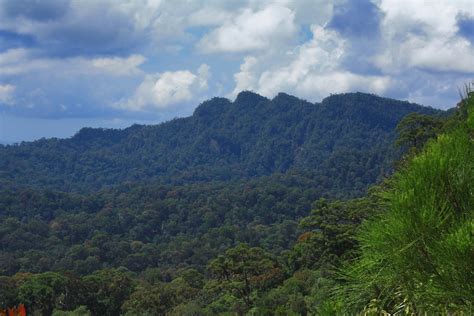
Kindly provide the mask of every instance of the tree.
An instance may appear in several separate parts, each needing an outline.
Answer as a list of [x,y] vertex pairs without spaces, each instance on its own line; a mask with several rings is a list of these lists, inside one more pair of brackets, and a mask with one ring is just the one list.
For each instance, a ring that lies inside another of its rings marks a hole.
[[407,151],[413,150],[418,151],[422,148],[427,141],[436,137],[440,133],[443,126],[443,121],[439,118],[432,116],[414,112],[407,115],[399,122],[396,129],[398,133],[398,138],[396,142],[397,145]]
[[370,189],[370,192],[367,197],[348,200],[330,202],[324,199],[321,199],[315,203],[311,215],[304,218],[300,221],[299,225],[305,232],[300,235],[296,243],[288,254],[288,263],[293,272],[302,268],[320,268],[326,265],[335,266],[346,260],[353,258],[355,254],[357,243],[355,239],[356,232],[363,220],[370,217],[379,212],[383,207],[383,201],[379,195],[380,188],[375,186]]
[[169,314],[173,308],[182,303],[188,302],[194,298],[199,292],[198,288],[193,287],[193,285],[202,284],[202,279],[198,277],[198,271],[188,270],[184,273],[187,277],[179,277],[168,283],[156,283],[152,285],[145,283],[140,284],[123,305],[122,310],[125,315],[160,315]]
[[13,279],[9,277],[4,276],[0,276],[0,309],[3,308],[9,307],[16,306],[18,302],[17,299],[17,287]]
[[463,102],[467,115],[450,131],[437,137],[436,141],[430,142],[423,151],[410,159],[405,167],[396,174],[388,191],[384,194],[387,200],[387,211],[364,225],[358,237],[361,253],[358,260],[344,268],[342,273],[346,282],[339,290],[339,296],[345,299],[350,313],[363,311],[379,313],[396,313],[401,312],[417,314],[471,314],[474,306],[474,272],[473,268],[474,252],[474,140],[474,94],[469,94]]
[[81,292],[80,286],[73,278],[54,272],[47,272],[45,273],[33,275],[21,284],[18,290],[18,301],[25,304],[30,311],[40,313],[44,315],[51,315],[54,309],[67,310],[77,308],[77,299],[80,298]]
[[96,272],[83,278],[84,283],[87,291],[87,300],[86,304],[89,310],[95,315],[119,315],[123,303],[127,300],[134,289],[135,284],[131,277],[128,273],[115,269],[103,269]]
[[176,305],[176,299],[172,290],[164,284],[157,284],[153,286],[145,284],[143,284],[136,289],[124,303],[122,307],[122,312],[126,315],[151,315],[149,316],[158,315],[164,315],[171,310],[172,307]]
[[252,248],[245,244],[240,244],[237,246],[227,250],[224,255],[220,255],[209,263],[209,268],[222,284],[225,290],[238,298],[243,300],[247,309],[250,309],[253,303],[252,295],[255,290],[265,288],[280,282],[282,278],[282,271],[272,259],[271,256],[262,249],[257,247]]

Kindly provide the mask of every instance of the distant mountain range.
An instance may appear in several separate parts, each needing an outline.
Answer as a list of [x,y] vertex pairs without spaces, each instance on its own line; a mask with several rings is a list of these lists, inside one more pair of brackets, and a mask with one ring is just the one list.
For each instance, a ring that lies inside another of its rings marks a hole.
[[46,139],[14,145],[0,146],[0,183],[7,185],[40,187],[64,191],[80,191],[85,192],[126,183],[147,183],[180,184],[219,181],[242,180],[275,174],[296,173],[317,179],[325,189],[352,195],[360,193],[390,171],[393,162],[398,156],[398,151],[393,144],[396,124],[409,112],[435,114],[441,111],[419,105],[362,93],[350,93],[330,96],[319,103],[311,103],[283,93],[270,100],[253,92],[243,91],[233,102],[223,98],[214,98],[199,105],[192,116],[177,119],[157,125],[134,125],[124,130],[84,128],[69,139]]

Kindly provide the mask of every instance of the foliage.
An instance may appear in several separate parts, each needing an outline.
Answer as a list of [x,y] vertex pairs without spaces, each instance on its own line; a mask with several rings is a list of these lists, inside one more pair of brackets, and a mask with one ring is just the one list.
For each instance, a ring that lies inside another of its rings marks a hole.
[[315,203],[311,215],[302,219],[299,225],[305,232],[299,236],[297,241],[289,255],[288,261],[292,271],[304,268],[309,268],[313,269],[331,266],[336,266],[345,261],[354,257],[357,244],[355,238],[356,232],[359,226],[364,219],[369,218],[380,212],[383,207],[383,199],[380,195],[380,188],[375,186],[367,197],[349,200],[328,202],[327,200],[321,199]]
[[0,146],[0,183],[32,186],[57,190],[91,192],[106,187],[127,183],[138,183],[184,184],[247,179],[291,171],[308,175],[320,181],[320,186],[327,192],[353,196],[363,194],[367,187],[389,171],[398,154],[392,147],[397,123],[409,112],[418,112],[426,114],[438,113],[435,110],[408,103],[361,93],[335,95],[325,99],[321,104],[313,104],[282,93],[270,100],[250,92],[242,92],[233,103],[226,99],[215,98],[205,102],[198,107],[193,116],[174,120],[155,126],[135,126],[122,130],[84,128],[70,139],[49,139],[9,146]]
[[76,310],[70,311],[54,310],[52,316],[90,316],[91,314],[87,308],[88,307],[82,306],[80,306],[75,309]]
[[473,192],[474,166],[474,144],[473,140],[474,124],[474,94],[469,94],[463,102],[463,110],[467,112],[465,119],[458,122],[457,127],[428,144],[423,152],[411,159],[407,166],[394,176],[393,188],[387,191],[388,212],[366,224],[358,238],[361,245],[361,257],[355,262],[347,266],[344,271],[347,282],[340,290],[340,295],[346,299],[349,308],[359,309],[363,308],[391,313],[403,312],[421,314],[464,312],[468,314],[472,313],[474,293],[474,272],[472,264],[474,257],[473,233],[474,229],[474,196]]
[[186,304],[196,297],[203,285],[203,277],[200,273],[193,269],[189,269],[182,272],[180,276],[168,283],[160,282],[154,284],[150,284],[146,282],[141,283],[125,302],[122,306],[122,312],[126,315],[162,315],[168,313],[173,310],[185,310],[191,308],[189,304],[185,309]]
[[321,193],[312,187],[315,182],[305,178],[288,175],[238,183],[178,186],[125,186],[112,190],[106,190],[90,195],[81,195],[29,189],[0,189],[0,223],[0,256],[5,259],[0,260],[1,273],[11,275],[21,270],[30,272],[61,271],[67,270],[84,275],[103,268],[123,266],[138,273],[152,267],[171,268],[184,264],[204,267],[209,260],[224,250],[241,242],[264,247],[276,254],[292,246],[297,234],[297,218],[305,215],[311,209],[311,202],[319,197]]
[[427,141],[436,137],[440,132],[443,125],[443,121],[441,118],[417,113],[410,113],[401,120],[397,126],[397,131],[399,135],[396,144],[406,150],[411,149],[418,151],[423,148]]
[[93,315],[118,315],[120,312],[122,304],[124,303],[133,291],[134,287],[134,282],[131,276],[126,273],[119,270],[100,270],[91,275],[84,277],[83,280],[87,295],[86,300],[86,305]]
[[219,280],[219,286],[230,294],[243,301],[248,310],[253,304],[252,296],[256,290],[268,288],[280,282],[282,278],[282,274],[281,270],[271,258],[270,254],[266,253],[263,249],[255,247],[251,248],[245,244],[240,244],[234,248],[228,249],[224,255],[220,255],[209,263],[209,267],[212,272]]
[[68,310],[74,307],[81,300],[82,290],[80,286],[80,282],[73,277],[66,275],[53,272],[47,272],[42,274],[34,275],[22,282],[18,289],[18,301],[24,303],[32,313],[40,313],[43,315],[51,315],[54,309]]
[[17,304],[17,295],[18,295],[16,286],[15,282],[11,278],[4,276],[0,276],[0,309],[4,309],[11,306],[16,306]]
[[[429,117],[421,114],[441,113],[411,104],[360,93],[330,96],[320,104],[312,104],[281,93],[272,100],[245,91],[233,103],[224,99],[213,99],[200,105],[192,117],[176,120],[156,126],[134,126],[123,131],[84,129],[68,140],[45,140],[0,148],[0,305],[9,306],[25,303],[32,314],[55,315],[321,315],[403,313],[412,314],[472,313],[473,283],[473,158],[474,115],[471,95],[459,104],[451,117]],[[396,132],[395,127],[399,121],[399,141],[410,153],[395,176],[368,190],[369,185],[383,178],[400,152],[392,146]],[[402,120],[403,115],[413,111],[419,112]]]

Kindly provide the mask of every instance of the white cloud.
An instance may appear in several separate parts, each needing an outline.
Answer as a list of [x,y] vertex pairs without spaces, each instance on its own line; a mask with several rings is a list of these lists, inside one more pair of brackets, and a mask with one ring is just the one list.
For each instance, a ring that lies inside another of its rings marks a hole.
[[473,13],[472,1],[431,1],[428,6],[426,1],[416,0],[405,1],[395,0],[380,0],[380,7],[384,14],[381,29],[382,39],[384,48],[375,59],[375,64],[383,71],[389,74],[401,73],[406,70],[415,67],[431,71],[446,72],[474,73],[474,47],[470,42],[458,35],[457,16],[464,13],[466,9]]
[[[474,73],[474,44],[458,35],[457,17],[473,7],[471,1],[433,1],[428,3],[424,1],[374,0],[379,6],[382,12],[381,17],[380,41],[366,48],[369,62],[374,66],[366,72],[357,72],[357,67],[351,67],[346,58],[350,53],[350,39],[324,26],[324,13],[311,27],[313,38],[306,42],[291,49],[255,51],[245,57],[238,72],[234,74],[235,85],[230,97],[243,90],[253,90],[271,98],[280,91],[292,93],[311,100],[318,100],[332,93],[363,91],[410,99],[412,101],[430,101],[429,105],[445,107],[449,105],[448,99],[456,98],[457,85]],[[288,6],[295,14],[295,21],[304,21],[303,17],[298,16],[299,8],[290,1],[280,0],[278,4]],[[255,1],[263,6],[268,4],[264,1]],[[438,95],[439,99],[436,103],[433,94]]]
[[405,40],[397,45],[393,43],[386,46],[385,50],[375,57],[374,62],[382,71],[388,74],[399,74],[409,70],[414,67],[430,71],[447,72],[474,73],[474,48],[468,40],[460,37],[454,37],[446,38],[440,37],[426,38],[414,35],[408,35]]
[[143,81],[136,90],[131,99],[119,101],[116,105],[119,108],[135,111],[140,111],[149,108],[153,108],[164,109],[177,104],[190,100],[200,92],[208,88],[207,82],[209,77],[209,65],[203,64],[198,69],[196,74],[187,70],[173,71],[165,72],[153,75],[146,75]]
[[15,49],[11,49],[4,52],[0,53],[0,65],[1,71],[3,76],[16,75],[29,72],[32,68],[35,69],[39,68],[34,61],[30,60],[29,53],[28,49],[19,48]]
[[124,58],[115,57],[111,58],[95,58],[90,61],[92,66],[106,73],[120,76],[125,75],[129,75],[138,74],[142,72],[139,67],[146,59],[141,55],[131,55],[130,57]]
[[9,84],[1,85],[0,83],[0,104],[12,105],[13,103],[13,92],[14,94],[16,87],[13,85]]
[[235,95],[244,90],[250,90],[254,89],[257,85],[258,81],[257,74],[254,68],[258,66],[258,59],[252,56],[246,56],[244,60],[240,67],[240,71],[238,73],[234,74],[234,78],[236,85],[232,94]]
[[[44,57],[35,50],[19,48],[21,49],[11,49],[0,54],[0,81],[7,81],[15,86],[15,107],[7,110],[19,113],[26,113],[43,116],[58,115],[81,115],[88,111],[94,113],[105,112],[104,108],[112,105],[119,99],[132,93],[134,86],[144,75],[140,67],[146,58],[140,55],[133,55],[126,57],[108,57],[96,58],[80,57],[52,58]],[[10,89],[2,92],[2,104],[11,105],[13,101],[5,95],[7,91],[11,94]],[[88,105],[83,107],[80,103]]]
[[415,25],[425,33],[431,35],[438,35],[451,36],[456,33],[456,17],[459,12],[469,11],[472,12],[473,5],[471,0],[432,1],[420,0],[379,0],[379,6],[384,14],[384,19],[383,23],[385,28],[384,32],[394,35],[398,33],[398,35],[408,32],[412,32]]
[[12,76],[25,75],[39,71],[46,71],[59,76],[65,75],[69,76],[74,75],[96,75],[125,76],[141,74],[142,72],[139,67],[146,59],[141,55],[132,55],[128,57],[118,57],[96,58],[77,57],[63,58],[64,59],[38,57],[35,51],[22,48],[8,50],[0,54],[0,67],[3,76]]
[[197,73],[198,86],[199,90],[207,90],[208,88],[208,81],[210,77],[210,68],[207,64],[203,64],[198,68]]
[[270,98],[279,92],[289,92],[313,100],[318,100],[332,93],[346,92],[355,90],[379,93],[383,93],[389,85],[390,79],[384,76],[366,75],[355,74],[345,70],[341,66],[346,47],[346,42],[337,32],[325,29],[319,26],[312,26],[313,39],[283,56],[273,56],[247,57],[241,66],[240,71],[234,75],[236,86],[233,92],[234,95],[244,89],[254,90]]
[[[57,6],[62,6],[66,8],[62,14],[40,19],[34,18],[48,6],[56,6],[50,1],[29,1],[25,0],[5,1],[0,1],[0,29],[20,34],[34,38],[46,55],[78,56],[83,55],[95,56],[100,55],[110,55],[118,52],[132,54],[146,47],[156,47],[166,41],[175,43],[186,39],[187,17],[198,9],[200,4],[196,2],[149,0],[122,1],[112,0],[93,1],[89,0],[56,0]],[[10,10],[5,7],[14,7],[15,15]]]
[[191,13],[188,19],[189,26],[212,26],[224,24],[224,23],[232,18],[232,13],[228,11],[218,8],[212,8],[206,7],[208,8],[203,8],[195,12]]
[[459,38],[451,38],[448,42],[436,38],[430,41],[425,41],[418,39],[414,39],[406,43],[410,58],[409,63],[410,66],[425,68],[429,70],[444,71],[451,71],[465,73],[474,73],[474,48],[467,39]]
[[294,12],[286,7],[277,5],[270,5],[259,11],[254,11],[248,8],[243,10],[230,21],[226,21],[223,25],[207,34],[200,40],[198,47],[203,51],[212,53],[223,52],[245,52],[266,49],[292,40],[297,32],[297,27],[294,22],[295,16]]
[[154,104],[165,107],[171,104],[191,99],[192,95],[190,88],[196,82],[197,76],[189,71],[178,71],[174,72],[166,72],[162,73],[153,85],[152,92]]
[[[179,114],[181,104],[196,104],[209,86],[215,89],[209,95],[237,93],[248,88],[270,97],[281,91],[316,101],[332,93],[360,90],[416,100],[432,100],[442,95],[444,105],[450,97],[457,98],[457,87],[474,73],[474,45],[458,34],[458,15],[474,16],[472,0],[429,1],[423,0],[372,0],[380,9],[381,28],[375,37],[366,42],[344,36],[329,29],[334,4],[344,6],[345,0],[206,0],[178,1],[168,0],[104,1],[84,0],[36,2],[27,7],[20,5],[27,0],[8,1],[8,5],[17,9],[17,15],[1,10],[6,1],[0,0],[0,29],[19,35],[9,44],[0,53],[0,82],[7,82],[14,87],[14,92],[4,90],[1,98],[11,103],[13,93],[18,107],[10,107],[11,111],[28,106],[50,114],[66,105],[65,113],[95,113],[103,107],[103,112],[116,114],[111,105],[133,110],[166,109]],[[160,67],[167,65],[173,69],[184,60],[183,65],[208,63],[214,68],[213,78],[210,78],[209,66],[204,64],[197,70],[165,71]],[[363,49],[349,51],[355,40]],[[353,67],[360,60],[366,61],[363,67]],[[44,16],[44,5],[49,8],[50,16]],[[83,109],[74,106],[75,102],[84,104]],[[149,115],[137,112],[129,115]],[[313,38],[307,29],[310,24]]]
[[390,78],[382,76],[360,75],[345,71],[334,71],[334,72],[323,74],[311,74],[305,77],[299,85],[294,88],[300,94],[312,99],[317,95],[318,99],[327,96],[331,93],[338,93],[358,91],[362,91],[380,94],[387,90],[391,82]]
[[287,7],[288,8],[295,12],[295,20],[297,24],[312,24],[325,25],[329,21],[332,16],[334,3],[336,3],[340,0],[270,0],[249,0],[249,5],[259,7],[257,6],[262,6],[275,4]]

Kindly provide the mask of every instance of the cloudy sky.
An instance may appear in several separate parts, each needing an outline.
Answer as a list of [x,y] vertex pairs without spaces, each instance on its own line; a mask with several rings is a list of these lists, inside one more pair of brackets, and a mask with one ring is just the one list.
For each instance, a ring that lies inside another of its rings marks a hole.
[[240,90],[252,90],[270,98],[281,91],[315,102],[333,93],[360,91],[411,101],[440,108],[452,107],[457,101],[459,88],[474,79],[474,2],[470,0],[352,0],[345,1],[309,0],[122,0],[0,0],[0,142],[10,142],[55,136],[68,137],[83,126],[124,127],[134,123],[149,124],[190,114],[201,101],[218,95],[232,99]]

